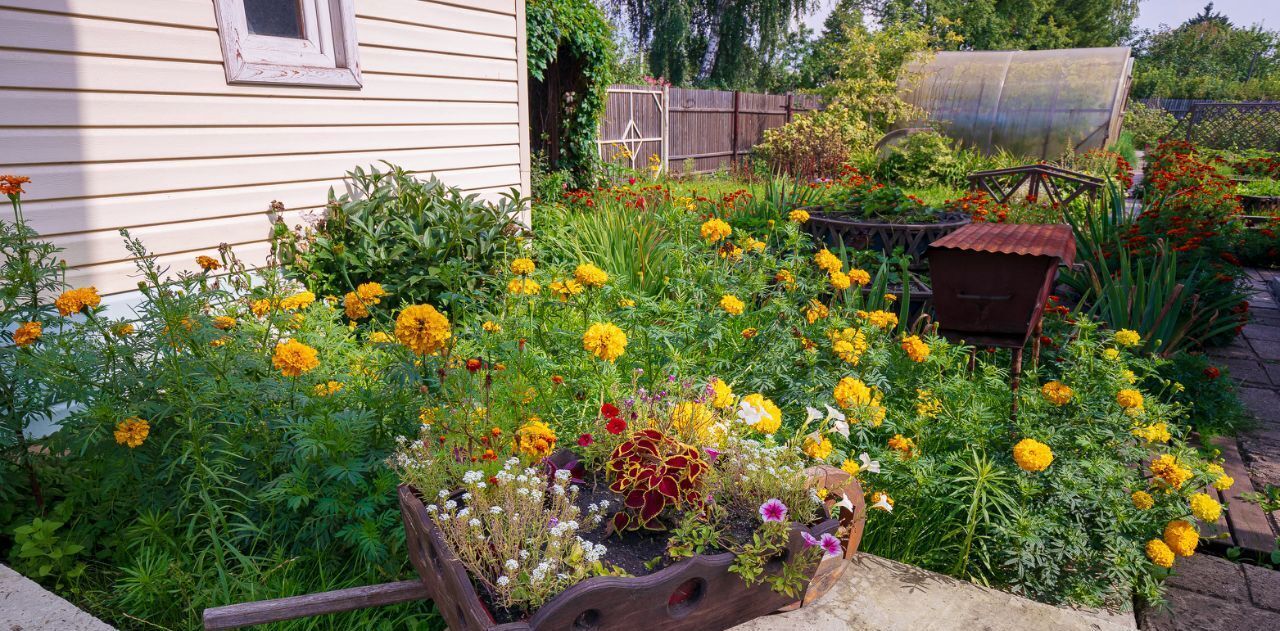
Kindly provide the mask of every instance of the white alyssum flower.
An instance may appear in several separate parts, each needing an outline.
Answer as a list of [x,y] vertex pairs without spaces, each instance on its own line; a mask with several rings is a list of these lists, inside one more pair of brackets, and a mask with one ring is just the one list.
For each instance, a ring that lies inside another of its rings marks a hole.
[[504,566],[506,570],[514,572],[519,568],[519,562],[513,559],[509,559],[505,561]]
[[500,576],[497,580],[497,585],[504,587],[510,583],[509,577],[505,576]]
[[462,480],[464,484],[473,484],[484,479],[484,475],[481,471],[473,470],[469,470],[463,474]]

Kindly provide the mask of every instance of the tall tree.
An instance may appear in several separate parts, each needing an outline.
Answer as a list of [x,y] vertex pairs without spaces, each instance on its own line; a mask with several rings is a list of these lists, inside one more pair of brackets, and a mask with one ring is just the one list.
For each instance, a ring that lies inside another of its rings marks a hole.
[[928,29],[938,41],[949,48],[973,50],[1036,49],[1114,46],[1132,35],[1132,24],[1137,15],[1138,0],[856,0],[858,6],[884,24],[908,24]]
[[1212,98],[1238,99],[1276,98],[1280,83],[1280,32],[1265,30],[1261,26],[1237,27],[1224,16],[1214,12],[1211,2],[1204,10],[1175,28],[1166,27],[1144,33],[1134,41],[1137,57],[1133,92],[1135,97]]
[[817,0],[603,0],[612,16],[628,30],[633,40],[646,52],[651,74],[667,78],[675,85],[690,84],[728,88],[753,87],[772,72],[764,67],[777,61],[796,20],[815,7]]

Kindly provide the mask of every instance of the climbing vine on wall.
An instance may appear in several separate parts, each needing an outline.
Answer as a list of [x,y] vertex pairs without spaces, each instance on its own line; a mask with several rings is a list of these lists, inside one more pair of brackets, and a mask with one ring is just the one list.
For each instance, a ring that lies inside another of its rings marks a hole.
[[565,92],[556,95],[558,114],[549,118],[553,121],[558,120],[558,155],[550,156],[555,166],[573,172],[580,185],[589,185],[598,155],[596,140],[599,121],[604,114],[608,88],[614,73],[616,54],[612,28],[605,16],[592,0],[529,0],[526,9],[528,71],[531,78],[538,82],[546,82],[549,69],[557,65],[558,81],[548,84],[548,89]]

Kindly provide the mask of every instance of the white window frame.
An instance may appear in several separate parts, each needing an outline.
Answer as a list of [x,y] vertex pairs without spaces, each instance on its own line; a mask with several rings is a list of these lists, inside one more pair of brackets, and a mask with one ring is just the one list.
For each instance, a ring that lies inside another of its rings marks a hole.
[[228,84],[283,84],[305,86],[362,88],[362,78],[359,66],[353,0],[301,0],[304,38],[300,39],[252,34],[248,28],[243,0],[215,0],[216,14]]

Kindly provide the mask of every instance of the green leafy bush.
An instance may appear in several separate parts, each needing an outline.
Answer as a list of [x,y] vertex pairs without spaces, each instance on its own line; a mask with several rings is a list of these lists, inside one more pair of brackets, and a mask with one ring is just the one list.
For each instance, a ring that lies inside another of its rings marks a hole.
[[1122,130],[1131,134],[1133,145],[1138,149],[1144,150],[1154,145],[1169,135],[1173,130],[1177,122],[1174,116],[1161,108],[1150,107],[1140,102],[1135,101],[1129,103],[1123,117]]
[[920,188],[938,184],[956,187],[961,187],[967,184],[966,176],[972,171],[973,160],[961,160],[951,140],[935,130],[910,134],[900,143],[888,146],[886,154],[878,162],[874,174],[880,181],[910,188]]
[[348,174],[354,192],[335,197],[332,192],[324,218],[297,233],[283,235],[279,242],[282,257],[310,288],[319,295],[341,296],[368,282],[379,282],[393,298],[388,304],[427,302],[459,308],[485,302],[492,270],[512,253],[516,226],[513,222],[523,203],[514,193],[504,195],[497,205],[482,201],[434,178],[422,181],[397,166],[386,171],[358,168]]

